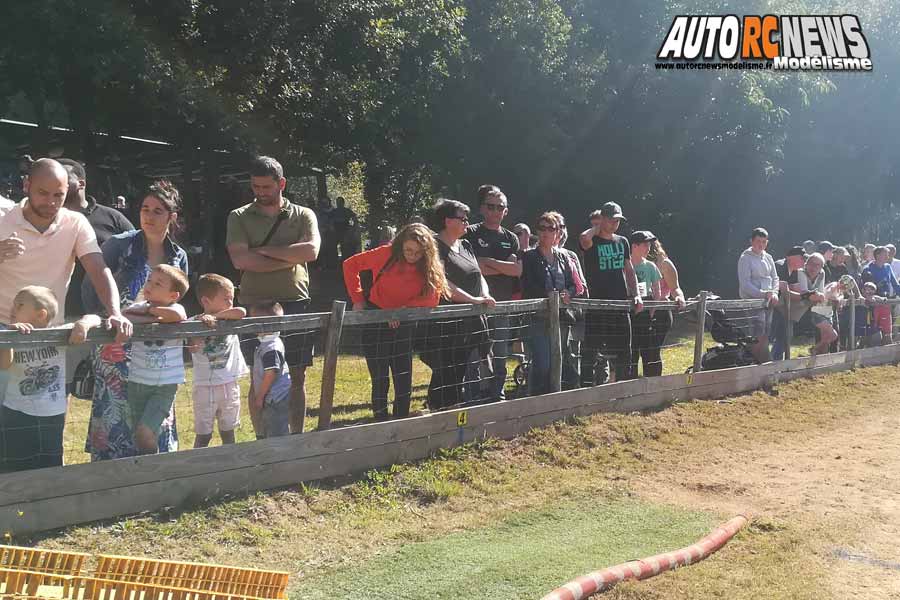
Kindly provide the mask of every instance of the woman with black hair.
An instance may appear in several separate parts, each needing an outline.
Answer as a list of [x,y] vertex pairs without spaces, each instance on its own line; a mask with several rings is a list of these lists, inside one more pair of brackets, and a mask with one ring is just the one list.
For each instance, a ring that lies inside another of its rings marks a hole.
[[[101,247],[104,260],[114,276],[119,292],[123,309],[142,300],[142,290],[154,267],[162,264],[174,266],[188,275],[188,260],[186,252],[172,238],[179,228],[178,217],[181,210],[180,194],[171,182],[163,180],[148,186],[140,206],[140,229],[112,236]],[[91,416],[85,450],[91,454],[92,461],[134,456],[136,452],[133,433],[128,421],[127,387],[131,344],[111,343],[95,349],[93,360],[95,383]],[[174,451],[179,449],[174,405],[167,419],[163,422],[158,441],[159,452]],[[88,277],[81,286],[85,308],[89,313],[101,314],[103,310]]]
[[[443,410],[462,403],[463,381],[473,349],[478,350],[483,357],[490,352],[490,341],[486,320],[483,316],[471,316],[431,322],[429,330],[428,342],[431,348],[422,354],[422,358],[433,370],[428,392],[428,405],[431,410]],[[434,206],[430,215],[429,224],[435,232],[439,255],[443,264],[450,296],[443,303],[484,304],[492,308],[497,302],[489,295],[487,284],[483,277],[476,257],[470,243],[462,238],[469,223],[468,217],[469,209],[465,204],[454,200],[440,199]]]

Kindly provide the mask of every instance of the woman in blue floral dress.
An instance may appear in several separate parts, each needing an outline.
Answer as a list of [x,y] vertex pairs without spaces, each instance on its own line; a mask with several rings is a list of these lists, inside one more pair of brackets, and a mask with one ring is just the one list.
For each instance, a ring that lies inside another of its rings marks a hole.
[[[133,303],[141,300],[141,291],[153,267],[159,264],[170,264],[188,273],[187,253],[173,241],[171,235],[177,227],[177,219],[181,204],[178,191],[169,181],[157,181],[149,187],[142,202],[140,212],[140,229],[113,236],[103,244],[101,249],[106,263],[112,271],[120,293],[123,309]],[[93,357],[95,381],[92,410],[85,450],[90,453],[92,461],[129,457],[137,454],[132,432],[126,419],[128,370],[131,348],[129,344],[108,344],[95,350]],[[175,451],[179,448],[174,405],[172,411],[163,424],[159,440],[159,452]],[[102,309],[87,278],[81,293],[83,293],[86,310],[98,312]]]

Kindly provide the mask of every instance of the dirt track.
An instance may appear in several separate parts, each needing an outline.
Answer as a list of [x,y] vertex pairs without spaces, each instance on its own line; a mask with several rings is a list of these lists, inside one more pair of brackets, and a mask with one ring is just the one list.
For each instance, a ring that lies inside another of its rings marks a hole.
[[[663,458],[664,467],[632,482],[637,493],[650,499],[727,513],[749,510],[762,518],[792,523],[812,535],[813,550],[829,574],[821,588],[835,598],[900,598],[900,392],[891,386],[879,385],[865,390],[845,390],[848,409],[841,415],[815,414],[818,426],[810,428],[769,418],[769,429],[764,436],[751,429],[740,433],[730,432],[697,463],[671,456]],[[813,387],[822,383],[806,382]]]

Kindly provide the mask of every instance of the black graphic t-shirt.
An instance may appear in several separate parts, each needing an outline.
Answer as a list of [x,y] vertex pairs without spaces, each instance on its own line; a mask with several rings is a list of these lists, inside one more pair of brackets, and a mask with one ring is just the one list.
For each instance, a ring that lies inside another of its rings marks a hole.
[[[463,238],[471,243],[475,256],[479,258],[491,258],[503,261],[509,261],[511,255],[518,254],[519,244],[517,236],[503,227],[498,230],[490,230],[482,222],[468,227],[466,233]],[[499,301],[510,300],[517,288],[518,278],[504,275],[489,275],[485,276],[491,296]]]
[[584,270],[591,298],[621,300],[629,299],[624,273],[625,262],[630,260],[630,243],[625,237],[613,234],[613,238],[609,240],[594,236],[592,246],[584,252]]
[[[443,264],[447,280],[470,295],[476,297],[482,296],[481,272],[475,255],[469,242],[463,239],[459,240],[459,252],[454,252],[441,239],[436,237],[440,257]],[[448,300],[442,299],[443,304],[452,303]]]
[[785,258],[775,261],[776,272],[780,281],[785,281],[789,284],[798,284],[798,270],[788,274],[788,269]]

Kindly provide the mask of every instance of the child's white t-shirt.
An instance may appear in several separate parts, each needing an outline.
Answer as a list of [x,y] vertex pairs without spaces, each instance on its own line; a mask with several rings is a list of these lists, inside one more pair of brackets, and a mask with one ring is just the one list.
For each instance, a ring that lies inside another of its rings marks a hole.
[[222,336],[209,336],[200,338],[200,352],[192,352],[193,372],[193,385],[222,385],[232,383],[249,372],[240,347],[240,340],[236,334]]
[[[131,342],[131,362],[129,366],[129,381],[146,385],[155,386],[185,383],[185,376],[182,339],[163,339],[161,340],[135,340]],[[141,308],[148,303],[136,303]],[[173,303],[172,307],[178,307]]]
[[19,349],[14,350],[14,359],[9,371],[9,379],[3,404],[8,408],[34,417],[47,417],[67,413],[67,404],[65,366],[65,348],[51,345]]

